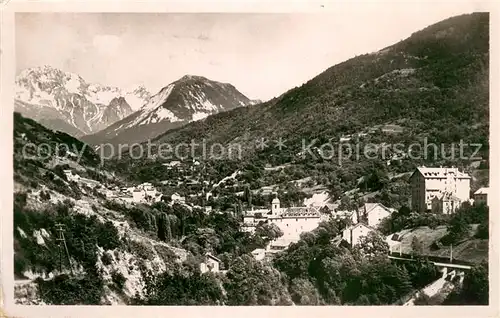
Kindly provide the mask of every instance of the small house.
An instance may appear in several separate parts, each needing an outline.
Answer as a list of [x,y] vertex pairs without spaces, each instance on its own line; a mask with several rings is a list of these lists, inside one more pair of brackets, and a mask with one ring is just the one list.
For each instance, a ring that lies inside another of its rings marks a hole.
[[200,270],[202,273],[211,272],[219,272],[220,268],[221,260],[214,256],[209,253],[208,252],[205,256],[205,260],[200,265]]
[[251,253],[254,257],[256,260],[260,261],[264,259],[265,257],[266,250],[261,248],[260,248],[253,250]]
[[488,205],[488,200],[489,188],[487,187],[483,187],[479,189],[473,194],[474,203],[477,204],[483,203],[487,205]]
[[371,232],[376,230],[362,223],[357,224],[349,227],[345,229],[342,233],[342,239],[347,242],[350,246],[353,246],[359,243],[361,237],[366,236]]
[[389,217],[395,210],[387,207],[380,203],[365,203],[363,213],[363,215],[367,222],[367,225],[371,227],[378,227],[378,226],[384,218]]

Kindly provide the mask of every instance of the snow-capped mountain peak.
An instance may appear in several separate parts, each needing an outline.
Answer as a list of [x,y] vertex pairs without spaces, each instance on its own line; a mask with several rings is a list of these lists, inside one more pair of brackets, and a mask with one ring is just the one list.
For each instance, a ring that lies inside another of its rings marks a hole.
[[210,80],[202,76],[192,75],[185,75],[161,89],[158,93],[150,97],[148,101],[136,112],[102,131],[90,137],[91,142],[95,143],[117,139],[122,135],[124,141],[131,142],[144,141],[149,138],[153,138],[171,128],[194,121],[202,120],[210,115],[251,104],[251,100],[239,92],[233,85]]
[[[94,133],[127,116],[133,112],[132,103],[136,109],[146,102],[150,95],[144,87],[137,87],[130,92],[123,92],[120,88],[93,83],[87,83],[81,76],[45,65],[45,66],[31,68],[21,71],[16,78],[16,110],[27,116],[39,121],[52,129],[62,130],[77,136],[85,134]],[[110,107],[113,100],[121,97],[125,98]]]

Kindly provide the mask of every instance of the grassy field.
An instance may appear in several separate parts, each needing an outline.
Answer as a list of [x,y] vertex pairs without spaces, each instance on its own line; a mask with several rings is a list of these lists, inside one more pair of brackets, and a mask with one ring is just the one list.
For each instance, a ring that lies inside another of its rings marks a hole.
[[[450,257],[450,246],[443,246],[437,249],[432,248],[434,242],[438,241],[447,234],[446,226],[439,226],[434,229],[424,226],[412,229],[408,229],[389,235],[386,240],[390,247],[392,252],[407,254],[413,254],[412,241],[415,236],[422,243],[423,251],[423,256],[427,256]],[[479,263],[483,260],[488,260],[488,240],[472,238],[476,231],[477,225],[471,226],[471,238],[466,239],[453,247],[453,259],[473,263]],[[397,234],[397,240],[393,240]]]

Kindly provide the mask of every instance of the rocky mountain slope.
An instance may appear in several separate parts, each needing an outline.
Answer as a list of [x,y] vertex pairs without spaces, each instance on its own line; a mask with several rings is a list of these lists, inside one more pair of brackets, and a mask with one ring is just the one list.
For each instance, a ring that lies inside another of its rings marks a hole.
[[[315,146],[331,141],[338,141],[344,135],[380,130],[383,125],[398,125],[404,133],[384,137],[386,141],[402,141],[406,143],[421,140],[425,137],[437,143],[459,142],[461,138],[466,142],[483,144],[483,156],[487,156],[489,121],[489,17],[487,13],[476,13],[455,17],[439,22],[413,34],[407,39],[374,53],[358,56],[330,68],[301,86],[290,90],[279,97],[261,104],[211,116],[205,120],[191,123],[181,128],[172,130],[157,138],[154,142],[174,144],[207,138],[207,143],[216,142],[225,144],[236,143],[241,145],[250,160],[254,160],[256,155],[278,164],[292,160],[301,151],[304,140],[306,145],[317,139]],[[269,140],[268,147],[262,151],[258,148],[261,137]],[[284,138],[286,147],[279,150],[275,147],[278,138]]]
[[[99,157],[90,147],[67,134],[53,131],[15,112],[14,121],[14,236],[15,297],[19,304],[123,304],[133,297],[142,295],[145,282],[144,276],[147,271],[155,275],[171,270],[174,265],[185,261],[188,253],[183,249],[174,247],[142,231],[126,214],[127,206],[115,207],[105,199],[106,186],[118,186],[122,183],[109,172],[98,169]],[[65,256],[61,264],[59,256],[58,233],[56,223],[63,224],[70,260]],[[62,172],[65,168],[82,177],[82,182],[69,181]],[[33,148],[23,153],[25,143],[36,145],[45,144],[45,151],[39,155]],[[58,294],[58,290],[65,290],[65,300]],[[40,288],[45,293],[41,297]]]
[[[14,274],[15,280],[14,297],[17,304],[93,305],[124,304],[165,305],[192,305],[196,304],[221,305],[229,303],[256,302],[256,295],[264,295],[265,304],[290,304],[290,297],[282,281],[281,274],[269,265],[261,264],[248,254],[253,249],[267,243],[272,237],[269,231],[252,235],[240,231],[238,219],[231,214],[218,212],[206,213],[200,206],[174,200],[169,196],[159,202],[127,202],[121,199],[123,186],[133,186],[100,166],[100,158],[90,146],[67,134],[53,131],[15,112],[14,117]],[[206,252],[223,258],[226,270],[218,272],[202,273],[199,265],[206,260]],[[262,283],[252,292],[247,301],[238,297],[248,284],[247,280],[262,279]],[[58,240],[60,227],[63,231],[67,248],[61,249]],[[79,178],[69,178],[64,171],[68,169]],[[36,147],[23,147],[28,143],[32,145],[44,145],[38,152]],[[110,190],[117,196],[109,197]],[[160,191],[162,185],[155,183]]]
[[118,88],[88,83],[78,75],[47,66],[23,70],[16,78],[15,110],[44,124],[53,129],[63,131],[78,136],[96,132],[127,116],[147,101],[150,96],[146,89],[140,86],[126,93]]
[[200,121],[210,115],[253,104],[250,100],[230,84],[213,81],[201,76],[187,75],[164,87],[136,112],[93,135],[85,136],[83,140],[92,144],[98,144],[106,142],[116,144],[142,142],[155,137],[170,129],[181,126],[190,122]]

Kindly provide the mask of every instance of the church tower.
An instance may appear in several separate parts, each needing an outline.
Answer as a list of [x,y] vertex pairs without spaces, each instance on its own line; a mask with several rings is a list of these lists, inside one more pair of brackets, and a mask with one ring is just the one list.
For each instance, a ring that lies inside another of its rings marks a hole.
[[280,206],[280,200],[278,198],[274,198],[272,201],[271,212],[273,216],[277,216],[279,214]]

